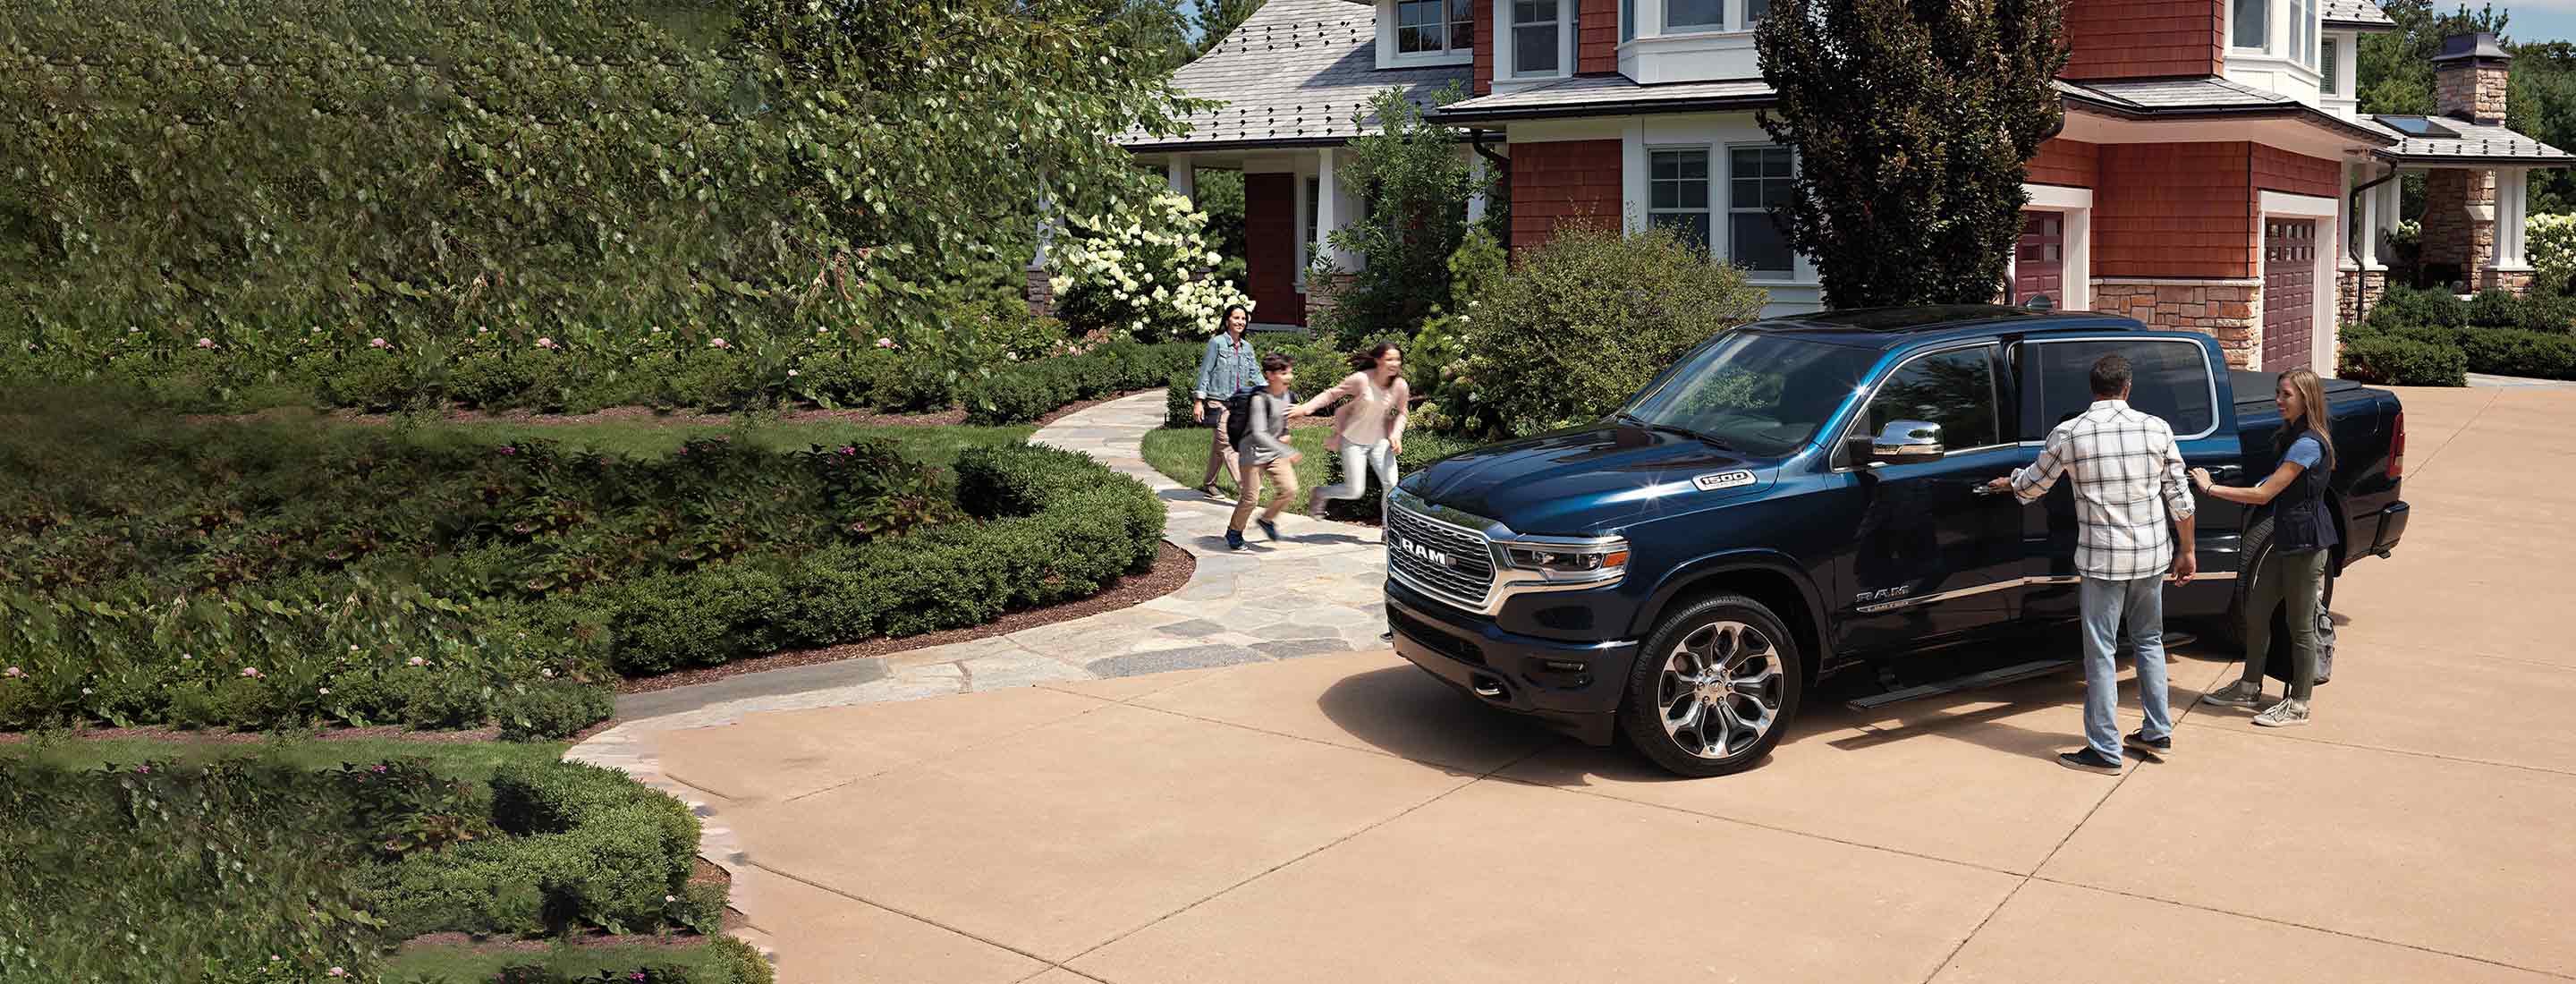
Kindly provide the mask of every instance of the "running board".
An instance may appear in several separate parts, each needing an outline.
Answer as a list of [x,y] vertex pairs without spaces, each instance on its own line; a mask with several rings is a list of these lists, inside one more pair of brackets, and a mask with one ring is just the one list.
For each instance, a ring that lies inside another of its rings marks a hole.
[[2043,676],[2080,665],[2080,660],[2064,659],[2034,661],[1863,697],[1847,701],[1845,707],[1857,711],[1868,711],[1891,704],[1953,693]]

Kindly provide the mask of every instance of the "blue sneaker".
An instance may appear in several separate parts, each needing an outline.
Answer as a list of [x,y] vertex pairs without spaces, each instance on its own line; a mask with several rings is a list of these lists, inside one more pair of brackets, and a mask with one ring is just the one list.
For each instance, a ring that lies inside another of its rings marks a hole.
[[1225,535],[1225,541],[1230,550],[1240,551],[1248,548],[1242,531],[1229,529]]
[[1280,534],[1274,521],[1265,519],[1255,520],[1271,542],[1276,542],[1280,540]]

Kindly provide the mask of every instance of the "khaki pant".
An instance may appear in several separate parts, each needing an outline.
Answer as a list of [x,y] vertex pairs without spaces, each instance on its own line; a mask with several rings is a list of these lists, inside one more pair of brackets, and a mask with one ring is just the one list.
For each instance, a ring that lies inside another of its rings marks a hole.
[[1273,495],[1261,518],[1265,521],[1274,521],[1297,496],[1299,487],[1292,463],[1283,457],[1264,464],[1243,463],[1238,473],[1238,498],[1228,527],[1236,532],[1244,529],[1258,505],[1259,482],[1266,475],[1273,489]]
[[1227,442],[1227,404],[1222,400],[1202,401],[1203,420],[1211,425],[1211,444],[1200,488],[1214,484],[1221,471],[1231,473],[1238,470],[1237,454]]

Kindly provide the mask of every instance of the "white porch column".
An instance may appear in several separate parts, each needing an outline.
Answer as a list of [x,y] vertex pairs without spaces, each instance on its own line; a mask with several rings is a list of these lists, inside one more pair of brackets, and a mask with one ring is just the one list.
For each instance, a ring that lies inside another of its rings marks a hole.
[[1194,164],[1192,155],[1185,153],[1175,153],[1166,160],[1167,182],[1170,190],[1195,203],[1195,187]]
[[2495,261],[2497,266],[2507,268],[2521,268],[2528,265],[2525,250],[2527,214],[2527,169],[2500,169],[2497,174],[2500,210]]
[[[2382,187],[2374,187],[2361,194],[2360,239],[2356,261],[2363,270],[2380,269],[2378,250],[2380,235],[2379,217]],[[2393,186],[2399,182],[2393,179],[2386,183]]]
[[1466,205],[1466,221],[1471,224],[1482,221],[1486,215],[1487,203],[1484,189],[1487,183],[1486,162],[1471,146],[1467,151],[1472,190]]
[[1358,203],[1339,180],[1338,153],[1337,148],[1319,148],[1316,169],[1319,193],[1316,208],[1317,237],[1334,266],[1342,272],[1355,272],[1365,266],[1365,257],[1331,245],[1329,239],[1331,233],[1349,224],[1358,217]]

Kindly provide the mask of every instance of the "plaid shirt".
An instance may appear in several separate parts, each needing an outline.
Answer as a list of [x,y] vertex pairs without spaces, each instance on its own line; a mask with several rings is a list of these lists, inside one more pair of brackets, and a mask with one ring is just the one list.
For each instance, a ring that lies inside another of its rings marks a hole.
[[2012,474],[2012,486],[2025,504],[2043,496],[2063,473],[2071,471],[2081,529],[2074,563],[2081,576],[2107,580],[2129,580],[2166,574],[2173,564],[2174,546],[2170,523],[2194,515],[2195,507],[2174,436],[2166,420],[2132,409],[2124,400],[2099,400],[2083,413],[2053,428],[2036,463]]

